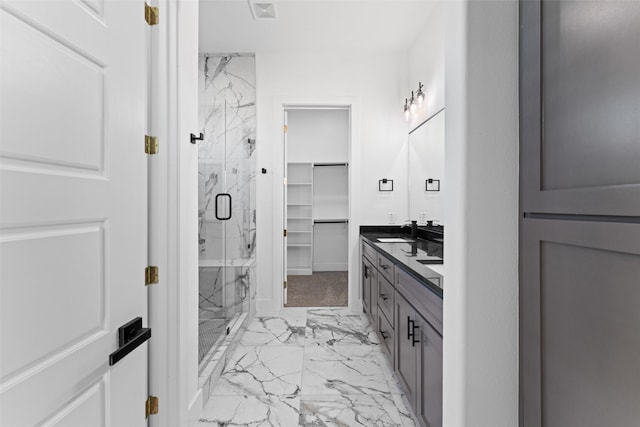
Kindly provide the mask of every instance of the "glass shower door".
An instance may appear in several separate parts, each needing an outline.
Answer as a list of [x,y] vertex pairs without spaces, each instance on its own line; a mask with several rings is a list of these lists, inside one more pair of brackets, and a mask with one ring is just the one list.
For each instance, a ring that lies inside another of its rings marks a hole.
[[200,147],[199,158],[200,194],[201,194],[199,218],[200,224],[200,258],[199,262],[200,320],[200,362],[205,362],[228,333],[242,313],[248,311],[251,267],[253,260],[255,232],[251,232],[252,217],[251,195],[253,164],[251,157],[254,141],[249,139],[244,128],[244,121],[237,108],[229,107],[225,101],[224,106],[214,108],[210,118],[211,128],[205,127],[205,143]]
[[205,124],[205,140],[199,147],[199,285],[199,362],[205,362],[226,334],[227,322],[226,307],[224,291],[226,255],[225,236],[225,222],[221,219],[218,204],[220,200],[219,194],[224,193],[225,185],[225,140],[224,109],[210,106],[212,113]]

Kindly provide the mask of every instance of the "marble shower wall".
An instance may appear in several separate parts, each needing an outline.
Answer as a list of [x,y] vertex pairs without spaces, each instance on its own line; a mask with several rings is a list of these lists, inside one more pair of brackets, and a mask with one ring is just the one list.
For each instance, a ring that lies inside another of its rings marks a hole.
[[[256,129],[255,84],[255,57],[238,55],[212,56],[201,55],[199,59],[199,125],[206,138],[199,146],[199,239],[200,259],[213,260],[225,260],[239,265],[255,258],[255,158],[254,154]],[[232,218],[224,223],[215,219],[214,208],[215,194],[228,193],[232,198]]]

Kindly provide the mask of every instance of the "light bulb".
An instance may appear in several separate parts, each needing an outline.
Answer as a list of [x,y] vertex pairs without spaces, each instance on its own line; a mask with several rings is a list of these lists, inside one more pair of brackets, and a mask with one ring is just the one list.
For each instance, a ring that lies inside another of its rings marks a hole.
[[425,99],[425,94],[422,90],[423,84],[419,82],[419,89],[417,94],[417,98],[418,106],[421,107]]
[[408,122],[410,115],[410,110],[408,104],[408,99],[405,99],[404,112],[405,118]]
[[413,113],[414,113],[417,107],[417,104],[416,106],[413,90],[412,92],[411,99],[409,108],[412,114]]

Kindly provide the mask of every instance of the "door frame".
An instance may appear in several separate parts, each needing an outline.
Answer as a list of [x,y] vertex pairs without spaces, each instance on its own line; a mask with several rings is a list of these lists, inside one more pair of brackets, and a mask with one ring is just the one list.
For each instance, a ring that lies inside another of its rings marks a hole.
[[154,334],[149,345],[149,394],[159,397],[159,412],[148,418],[150,427],[195,426],[203,408],[201,390],[198,383],[198,322],[197,181],[197,145],[190,143],[189,135],[198,131],[197,113],[198,23],[199,4],[197,0],[152,0],[151,5],[160,8],[160,23],[152,27],[150,61],[152,71],[149,86],[150,97],[149,126],[151,134],[158,137],[159,153],[151,158],[149,165],[149,264],[159,266],[159,283],[148,287],[149,324]]
[[[274,107],[277,123],[284,123],[284,111],[299,108],[315,109],[338,108],[347,108],[350,112],[349,125],[350,129],[348,153],[349,171],[349,178],[348,271],[348,308],[358,311],[362,309],[362,300],[359,290],[359,282],[360,272],[358,239],[360,222],[361,217],[358,203],[354,202],[354,195],[359,193],[355,183],[357,177],[361,176],[361,144],[359,128],[360,120],[360,99],[355,97],[282,97],[275,100]],[[283,126],[278,126],[276,138],[277,145],[273,152],[273,170],[275,171],[273,191],[273,253],[285,256],[285,240],[281,234],[285,227],[284,218],[284,173],[285,163],[284,130]],[[273,289],[272,310],[282,310],[284,306],[284,300],[283,283],[286,279],[286,271],[284,271],[284,261],[274,266],[272,283]]]

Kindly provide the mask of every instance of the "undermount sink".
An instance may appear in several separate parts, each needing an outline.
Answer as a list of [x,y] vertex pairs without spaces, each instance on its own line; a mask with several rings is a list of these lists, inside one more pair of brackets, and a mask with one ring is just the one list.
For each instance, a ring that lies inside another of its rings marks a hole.
[[433,258],[431,259],[421,259],[415,260],[418,262],[425,265],[432,264],[443,264],[443,259],[441,258]]
[[377,238],[378,241],[382,243],[412,243],[416,241],[412,239],[410,239],[396,237],[392,238]]

